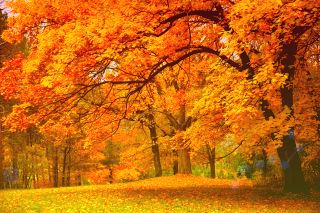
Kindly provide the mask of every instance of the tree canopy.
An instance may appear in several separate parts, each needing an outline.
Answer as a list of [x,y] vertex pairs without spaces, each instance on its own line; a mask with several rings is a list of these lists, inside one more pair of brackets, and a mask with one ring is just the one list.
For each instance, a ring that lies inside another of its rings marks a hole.
[[168,143],[172,149],[177,151],[180,166],[178,172],[189,173],[189,152],[202,146],[214,146],[226,136],[233,135],[238,144],[244,147],[243,152],[248,154],[260,149],[279,155],[285,175],[285,190],[294,192],[306,191],[297,145],[306,146],[309,160],[315,159],[319,150],[319,88],[319,2],[315,0],[305,1],[263,0],[216,0],[212,1],[158,0],[139,1],[115,0],[111,1],[99,0],[88,1],[80,0],[53,0],[34,1],[16,0],[5,3],[10,9],[7,28],[1,36],[7,41],[15,44],[27,40],[27,51],[18,54],[3,64],[0,74],[0,94],[7,99],[18,100],[11,113],[6,117],[5,125],[13,131],[34,126],[49,126],[52,121],[64,126],[50,126],[52,132],[56,127],[58,132],[75,125],[80,125],[84,135],[94,142],[109,138],[126,125],[122,124],[123,120],[138,121],[151,128],[157,124],[156,131],[169,137]]

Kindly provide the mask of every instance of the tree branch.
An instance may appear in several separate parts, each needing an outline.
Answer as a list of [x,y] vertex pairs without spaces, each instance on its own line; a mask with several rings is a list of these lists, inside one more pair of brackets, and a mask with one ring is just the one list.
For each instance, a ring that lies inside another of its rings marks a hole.
[[244,140],[243,140],[239,143],[241,144],[237,144],[239,145],[232,150],[232,151],[225,155],[220,157],[216,157],[215,160],[217,160],[217,161],[227,157],[231,155],[233,153],[243,144]]

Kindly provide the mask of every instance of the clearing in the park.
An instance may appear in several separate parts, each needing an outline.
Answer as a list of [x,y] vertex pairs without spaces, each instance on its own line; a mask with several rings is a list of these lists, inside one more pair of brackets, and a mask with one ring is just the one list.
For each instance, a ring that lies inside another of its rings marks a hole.
[[320,212],[320,0],[0,0],[0,213],[27,212],[200,212]]
[[264,188],[256,188],[251,181],[245,179],[231,180],[213,180],[208,178],[177,175],[179,176],[164,177],[148,179],[129,183],[120,183],[116,184],[58,188],[52,189],[16,190],[1,191],[0,194],[1,201],[0,206],[0,212],[107,212],[115,212],[119,213],[134,212],[229,212],[318,212],[320,208],[320,194],[312,194],[308,196],[283,194],[280,190],[272,190]]

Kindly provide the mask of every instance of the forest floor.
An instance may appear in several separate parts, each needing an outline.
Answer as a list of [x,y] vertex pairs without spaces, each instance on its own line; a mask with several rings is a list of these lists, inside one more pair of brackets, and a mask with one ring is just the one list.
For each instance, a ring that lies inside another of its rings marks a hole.
[[130,212],[291,212],[320,212],[320,193],[312,193],[308,196],[285,194],[278,189],[268,189],[254,186],[249,180],[214,180],[202,177],[186,176],[173,176],[148,179],[129,183],[120,183],[116,184],[57,188],[25,190],[8,190],[0,191],[0,213],[13,212],[117,212],[121,213]]

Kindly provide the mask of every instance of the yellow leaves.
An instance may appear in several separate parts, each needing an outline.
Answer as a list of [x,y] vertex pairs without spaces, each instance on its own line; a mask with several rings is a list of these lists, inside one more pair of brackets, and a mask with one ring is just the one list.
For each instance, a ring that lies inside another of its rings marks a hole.
[[84,139],[83,147],[82,145],[83,149],[87,149],[91,146],[93,145],[91,141],[85,140]]
[[42,78],[41,82],[41,86],[42,85],[45,87],[52,88],[53,86],[53,82],[52,77],[46,76],[48,77]]
[[86,28],[83,24],[79,22],[75,22],[73,26],[73,28],[66,29],[64,39],[64,45],[72,50],[72,51],[76,51],[86,47],[86,45],[89,45],[89,43],[87,39],[88,37],[86,33],[89,33],[87,32],[83,32],[87,29]]
[[275,88],[277,89],[284,85],[285,81],[287,78],[287,76],[283,74],[277,72],[271,60],[259,68],[259,72],[254,76],[253,82],[257,84],[269,84]]

